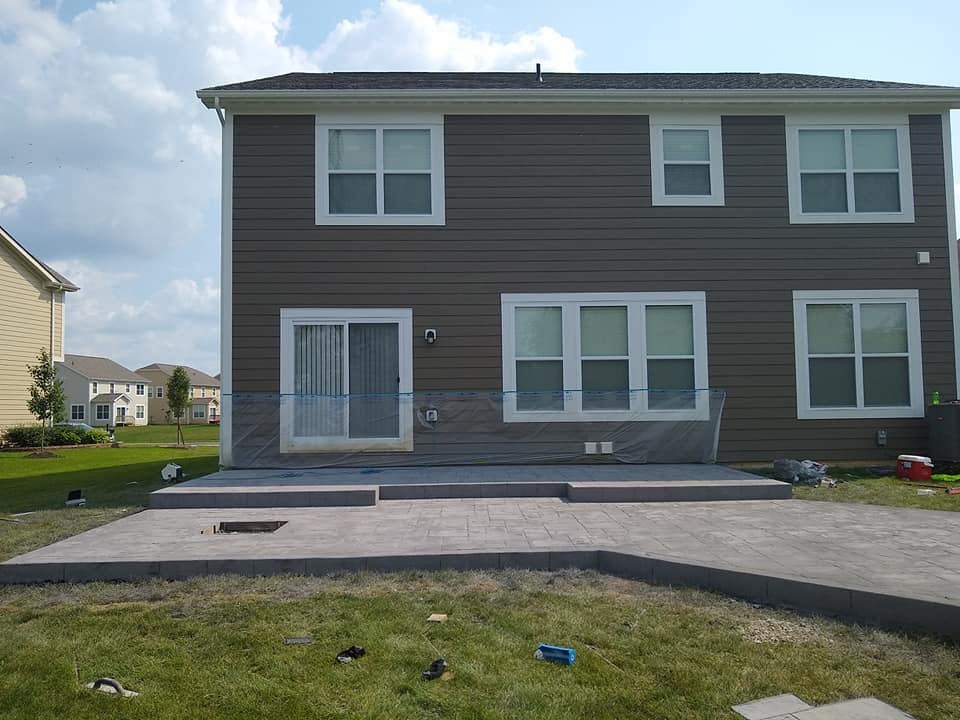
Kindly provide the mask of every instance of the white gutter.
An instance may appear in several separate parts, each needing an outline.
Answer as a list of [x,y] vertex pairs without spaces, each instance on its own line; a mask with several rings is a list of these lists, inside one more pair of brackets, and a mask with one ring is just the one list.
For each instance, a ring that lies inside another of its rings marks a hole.
[[312,101],[317,102],[410,101],[454,104],[464,102],[506,103],[524,102],[565,103],[573,101],[589,103],[660,102],[744,104],[796,104],[849,102],[864,103],[938,104],[960,109],[960,90],[951,88],[860,89],[730,90],[626,90],[551,89],[537,87],[526,89],[357,89],[296,90],[282,89],[197,91],[197,97],[209,108],[219,109],[231,103],[241,102],[246,103],[287,101],[295,102]]

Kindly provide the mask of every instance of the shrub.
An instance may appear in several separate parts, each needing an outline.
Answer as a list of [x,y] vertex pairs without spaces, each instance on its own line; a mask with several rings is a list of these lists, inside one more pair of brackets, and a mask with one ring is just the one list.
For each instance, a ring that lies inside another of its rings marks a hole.
[[84,432],[82,442],[84,444],[104,444],[109,442],[109,435],[106,430],[99,428],[95,428]]
[[[58,425],[46,430],[46,444],[53,446],[89,444],[101,444],[109,441],[107,432],[102,429],[97,428],[87,431],[72,426]],[[41,429],[39,425],[22,425],[8,428],[3,434],[2,438],[5,443],[14,447],[39,447],[41,443]]]

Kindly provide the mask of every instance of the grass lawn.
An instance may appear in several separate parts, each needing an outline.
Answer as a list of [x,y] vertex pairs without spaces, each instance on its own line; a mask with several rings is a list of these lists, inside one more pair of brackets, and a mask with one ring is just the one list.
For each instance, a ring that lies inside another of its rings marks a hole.
[[[172,425],[154,425],[118,427],[115,431],[115,439],[120,442],[137,443],[166,443],[175,444],[177,440],[176,424]],[[185,443],[210,442],[219,442],[219,425],[200,424],[182,425]]]
[[[853,476],[851,478],[839,483],[835,488],[795,486],[793,490],[793,497],[799,499],[910,507],[934,510],[960,511],[960,495],[949,495],[941,490],[932,496],[917,495],[918,486],[906,485],[895,477],[868,478]],[[844,478],[844,473],[839,473],[835,476],[839,479]]]
[[[767,609],[692,590],[671,590],[594,574],[506,572],[340,576],[331,578],[205,578],[182,582],[154,582],[0,589],[0,704],[7,718],[63,717],[68,718],[561,718],[730,719],[732,704],[791,691],[814,705],[873,694],[925,720],[953,719],[960,704],[960,648],[928,638],[910,638]],[[539,641],[575,647],[578,661],[568,668],[533,659]],[[142,696],[128,700],[91,692],[80,685],[102,675],[114,677]],[[450,662],[451,680],[421,681],[419,672],[440,654]],[[334,662],[336,652],[353,644],[367,648],[367,656],[346,666]],[[450,614],[447,624],[430,625],[424,620],[432,611]],[[312,636],[314,644],[284,645],[284,637]]]
[[[160,469],[168,462],[177,462],[191,478],[217,471],[218,465],[218,447],[199,447],[187,449],[150,447],[54,449],[60,457],[49,459],[28,459],[23,452],[0,452],[0,514],[40,511],[16,519],[20,522],[0,521],[0,561],[78,533],[140,509],[145,504],[147,494],[161,486]],[[73,489],[83,489],[88,507],[68,509],[63,506],[67,493]]]

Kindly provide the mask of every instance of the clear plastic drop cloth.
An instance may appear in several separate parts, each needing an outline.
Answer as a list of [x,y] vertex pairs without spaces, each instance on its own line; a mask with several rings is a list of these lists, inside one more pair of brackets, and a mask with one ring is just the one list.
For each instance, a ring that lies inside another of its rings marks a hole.
[[224,395],[224,420],[232,423],[232,468],[284,468],[365,467],[606,462],[635,463],[713,463],[716,459],[725,392],[717,389],[607,390],[603,391],[477,392],[234,394]]

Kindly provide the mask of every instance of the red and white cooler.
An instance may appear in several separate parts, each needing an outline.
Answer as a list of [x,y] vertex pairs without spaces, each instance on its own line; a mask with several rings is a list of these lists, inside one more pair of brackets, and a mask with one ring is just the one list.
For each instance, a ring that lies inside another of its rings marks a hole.
[[897,477],[903,479],[914,481],[930,481],[934,464],[930,457],[911,455],[899,455],[897,461]]

